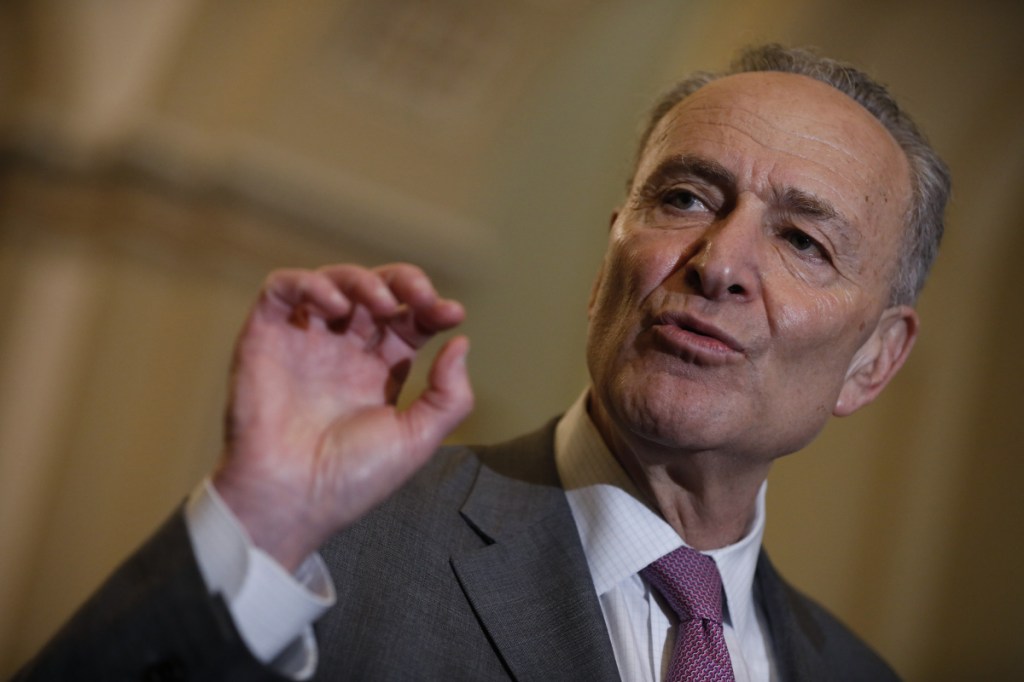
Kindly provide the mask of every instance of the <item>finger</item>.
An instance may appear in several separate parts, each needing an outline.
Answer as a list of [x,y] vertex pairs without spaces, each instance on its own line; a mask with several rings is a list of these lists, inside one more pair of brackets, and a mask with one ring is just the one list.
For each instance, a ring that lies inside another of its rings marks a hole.
[[398,310],[400,304],[379,273],[360,266],[344,264],[327,266],[318,271],[332,281],[336,286],[354,306],[363,305],[374,318],[384,318],[394,315]]
[[470,341],[464,336],[457,336],[446,343],[438,353],[428,375],[428,384],[421,395],[400,415],[409,431],[410,442],[421,442],[432,452],[441,442],[472,410],[474,401],[466,364]]
[[411,351],[418,351],[439,332],[462,321],[465,315],[460,304],[446,301],[439,305],[454,312],[448,316],[450,323],[438,324],[432,327],[422,324],[410,309],[403,307],[399,314],[382,323],[378,321],[378,326],[381,332],[379,350],[383,357],[394,358],[407,354]]
[[402,307],[387,324],[408,344],[414,348],[419,348],[437,333],[458,326],[465,318],[465,310],[457,301],[441,298],[427,275],[419,267],[401,263],[379,267],[377,271]]
[[351,312],[351,303],[330,279],[317,272],[297,269],[283,269],[272,272],[266,279],[263,290],[264,297],[279,311],[292,317],[312,312],[329,319],[345,316]]

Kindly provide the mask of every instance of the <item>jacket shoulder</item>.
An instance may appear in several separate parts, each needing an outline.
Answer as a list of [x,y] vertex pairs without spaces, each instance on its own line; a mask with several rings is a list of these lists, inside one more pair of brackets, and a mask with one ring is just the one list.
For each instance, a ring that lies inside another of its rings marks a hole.
[[819,603],[791,585],[778,574],[763,551],[758,562],[756,582],[768,622],[780,676],[783,680],[834,680],[838,682],[882,682],[899,680],[898,675],[870,646]]

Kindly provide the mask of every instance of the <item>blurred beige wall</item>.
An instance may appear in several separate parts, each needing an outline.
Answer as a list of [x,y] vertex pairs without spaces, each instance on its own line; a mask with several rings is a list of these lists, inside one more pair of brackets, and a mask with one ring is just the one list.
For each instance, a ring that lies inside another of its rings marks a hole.
[[742,43],[767,40],[813,45],[864,67],[892,86],[952,166],[956,191],[943,252],[921,303],[924,334],[902,374],[875,405],[829,427],[813,446],[780,462],[770,480],[767,548],[786,575],[848,621],[910,680],[1017,679],[1024,677],[1018,646],[1024,627],[1024,552],[1016,541],[1022,519],[1024,324],[1014,276],[1024,249],[1024,43],[1024,4],[1012,2],[781,0],[515,0],[371,0],[280,2],[273,0],[35,0],[0,6],[0,458],[0,677],[32,653],[116,563],[186,496],[217,456],[224,377],[233,336],[264,274],[274,266],[403,259],[425,265],[446,293],[466,302],[478,409],[457,434],[462,440],[494,440],[534,426],[564,408],[587,382],[582,360],[586,299],[611,211],[620,196],[639,116],[655,93],[692,68],[719,68]]

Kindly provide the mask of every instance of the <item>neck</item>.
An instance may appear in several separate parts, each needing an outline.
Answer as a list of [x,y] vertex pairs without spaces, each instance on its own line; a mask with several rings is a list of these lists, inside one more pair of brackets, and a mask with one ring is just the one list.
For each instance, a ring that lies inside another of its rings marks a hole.
[[757,495],[770,470],[770,462],[752,462],[741,456],[724,451],[698,450],[649,443],[640,438],[625,436],[593,399],[589,411],[598,430],[608,447],[640,490],[689,546],[699,550],[716,549],[737,542],[746,534],[755,515]]

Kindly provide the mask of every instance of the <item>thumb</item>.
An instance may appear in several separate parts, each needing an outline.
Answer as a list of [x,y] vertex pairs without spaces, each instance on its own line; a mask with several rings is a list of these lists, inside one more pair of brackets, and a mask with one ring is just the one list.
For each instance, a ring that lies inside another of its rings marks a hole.
[[426,388],[409,406],[402,415],[410,434],[415,434],[414,438],[425,444],[429,444],[432,451],[473,409],[474,400],[465,360],[469,350],[469,340],[464,336],[458,336],[449,340],[438,353],[430,369]]

